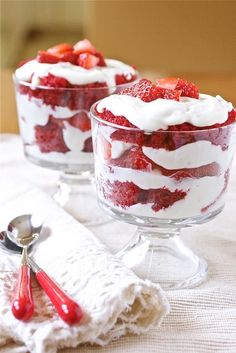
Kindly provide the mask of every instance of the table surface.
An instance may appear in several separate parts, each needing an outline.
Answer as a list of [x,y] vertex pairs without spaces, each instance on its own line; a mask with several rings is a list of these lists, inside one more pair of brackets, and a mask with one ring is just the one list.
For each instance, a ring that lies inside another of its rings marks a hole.
[[[227,353],[236,353],[236,347],[236,222],[235,214],[236,210],[236,159],[233,166],[226,206],[220,215],[210,222],[203,225],[185,229],[182,236],[186,243],[198,254],[207,259],[209,267],[208,280],[195,289],[168,291],[167,295],[171,305],[171,313],[164,319],[162,327],[150,330],[148,334],[139,336],[125,336],[105,347],[97,347],[83,346],[77,349],[64,349],[61,353],[73,353],[77,352],[84,353],[124,353],[128,352],[139,353],[145,352],[156,353],[208,353],[212,352]],[[0,154],[0,170],[7,170],[9,174],[16,173],[21,177],[38,186],[47,192],[56,182],[59,173],[30,164],[24,157],[20,137],[12,135],[0,135],[0,150],[5,152]],[[134,233],[136,227],[119,222],[113,222],[100,226],[90,228],[113,252],[120,249]],[[17,346],[9,345],[5,348],[0,349],[1,353],[14,353]],[[20,353],[24,353],[23,349]]]
[[[216,74],[194,73],[169,73],[168,76],[182,77],[188,80],[197,84],[201,92],[210,94],[215,95],[219,94],[227,100],[232,102],[236,107],[236,74]],[[1,86],[0,93],[0,100],[1,104],[0,109],[0,132],[18,133],[18,128],[15,101],[13,84],[12,77],[12,70],[3,70],[0,74],[0,82]],[[141,73],[142,76],[154,80],[158,77],[160,77],[160,74],[146,71]]]

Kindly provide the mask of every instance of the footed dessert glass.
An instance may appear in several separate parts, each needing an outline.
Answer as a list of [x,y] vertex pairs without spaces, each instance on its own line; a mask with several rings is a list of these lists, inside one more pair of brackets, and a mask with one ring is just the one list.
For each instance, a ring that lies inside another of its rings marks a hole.
[[80,221],[89,224],[96,224],[102,222],[107,218],[97,205],[95,190],[93,186],[94,175],[92,142],[91,131],[91,123],[88,114],[91,105],[98,100],[112,93],[116,93],[120,90],[130,85],[130,83],[123,84],[113,87],[105,87],[104,84],[100,83],[73,88],[58,88],[42,86],[32,86],[30,83],[19,81],[14,77],[19,125],[24,147],[24,153],[28,160],[40,166],[55,170],[61,171],[58,182],[58,187],[54,197],[57,202],[67,211]]
[[123,249],[117,254],[129,267],[133,267],[137,274],[143,277],[159,283],[165,288],[169,289],[186,288],[195,286],[203,281],[207,274],[207,262],[198,256],[184,244],[180,236],[182,228],[210,221],[221,212],[224,206],[226,192],[233,155],[235,142],[235,123],[223,127],[190,131],[162,131],[152,132],[142,131],[137,128],[130,128],[113,124],[100,119],[93,106],[91,110],[95,164],[95,175],[97,191],[100,205],[107,213],[115,218],[134,225],[138,227],[134,236]]

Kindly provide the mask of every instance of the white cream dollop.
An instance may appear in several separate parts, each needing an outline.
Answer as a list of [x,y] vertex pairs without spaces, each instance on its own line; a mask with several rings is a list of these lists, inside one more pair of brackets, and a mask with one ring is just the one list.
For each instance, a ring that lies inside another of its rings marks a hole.
[[40,79],[48,75],[49,74],[66,79],[69,82],[74,85],[82,85],[97,82],[107,82],[108,87],[112,87],[116,85],[115,78],[116,75],[125,75],[129,80],[135,73],[135,69],[128,65],[120,61],[112,59],[105,59],[107,66],[103,67],[96,66],[93,68],[88,70],[82,67],[66,62],[61,62],[53,64],[44,63],[40,63],[36,60],[32,60],[26,63],[22,66],[16,70],[15,75],[17,80],[27,82],[31,81],[31,85],[35,87],[40,84]]
[[180,101],[161,99],[157,99],[151,102],[145,102],[138,98],[126,95],[118,95],[114,94],[101,100],[97,106],[97,111],[101,113],[106,109],[112,112],[114,115],[123,116],[132,124],[143,130],[154,131],[161,129],[167,129],[168,126],[177,125],[184,123],[189,123],[197,127],[210,126],[219,123],[224,123],[228,117],[228,112],[233,109],[233,105],[219,96],[214,97],[206,94],[200,94],[198,99],[184,97],[180,97]]

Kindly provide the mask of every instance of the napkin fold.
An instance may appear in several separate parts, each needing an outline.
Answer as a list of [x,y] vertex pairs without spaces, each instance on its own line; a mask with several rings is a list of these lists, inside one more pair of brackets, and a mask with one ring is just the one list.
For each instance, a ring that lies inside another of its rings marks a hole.
[[148,281],[141,280],[129,269],[124,266],[117,258],[110,254],[108,250],[90,231],[80,224],[56,204],[49,195],[22,179],[11,177],[3,171],[0,175],[0,230],[6,229],[8,222],[18,215],[30,213],[36,214],[42,218],[44,226],[40,237],[31,254],[35,261],[67,291],[81,306],[85,314],[80,324],[70,327],[59,318],[49,299],[34,280],[33,285],[33,293],[35,304],[35,313],[30,321],[24,322],[16,320],[11,313],[11,301],[16,281],[20,259],[17,255],[0,251],[0,346],[11,340],[24,344],[30,353],[56,353],[58,348],[69,347],[75,347],[82,343],[104,345],[117,338],[127,333],[140,334],[153,327],[158,326],[163,318],[169,312],[169,305],[165,295],[159,286]]

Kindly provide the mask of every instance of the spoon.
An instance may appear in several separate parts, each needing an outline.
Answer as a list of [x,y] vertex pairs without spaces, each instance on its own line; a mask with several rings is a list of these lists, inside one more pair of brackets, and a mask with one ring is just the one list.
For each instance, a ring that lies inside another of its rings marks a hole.
[[25,321],[29,320],[32,316],[34,311],[34,304],[32,295],[32,291],[31,276],[30,267],[28,261],[28,247],[37,239],[42,228],[42,224],[29,215],[17,217],[10,222],[8,226],[7,232],[7,236],[9,236],[10,240],[14,239],[15,244],[23,249],[22,251],[20,268],[17,281],[16,290],[14,291],[14,295],[11,308],[12,312],[16,319]]
[[[79,323],[83,315],[83,313],[79,305],[62,290],[27,254],[27,247],[35,242],[39,237],[42,227],[41,223],[34,215],[23,215],[18,217],[17,217],[10,222],[6,234],[10,241],[14,243],[19,247],[23,248],[22,257],[24,260],[23,264],[29,269],[29,265],[35,274],[37,280],[48,296],[55,307],[60,317],[69,325]],[[22,301],[23,305],[26,299],[30,299],[31,290],[29,287],[28,283],[30,283],[30,271],[26,271],[25,277],[19,276],[17,288],[15,296],[16,304],[20,302],[18,299],[22,293],[27,296]],[[14,304],[11,308],[15,310]],[[18,288],[23,289],[21,292]],[[13,311],[14,317],[16,313]]]

